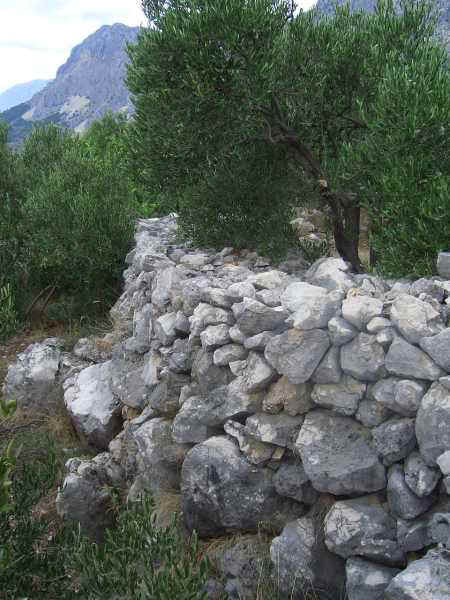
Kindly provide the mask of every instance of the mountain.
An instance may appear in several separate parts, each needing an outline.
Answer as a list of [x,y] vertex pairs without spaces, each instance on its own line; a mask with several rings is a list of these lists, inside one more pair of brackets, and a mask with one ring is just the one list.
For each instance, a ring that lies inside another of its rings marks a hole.
[[80,44],[73,48],[66,63],[59,67],[55,78],[29,100],[13,107],[0,114],[0,118],[7,121],[10,127],[9,140],[12,145],[19,145],[34,124],[53,122],[81,133],[94,121],[100,118],[109,110],[115,112],[124,111],[131,113],[132,109],[129,92],[124,83],[128,58],[126,51],[126,43],[134,43],[141,28],[130,27],[117,23],[111,26],[105,25],[89,36]]
[[31,99],[33,95],[42,90],[50,80],[35,79],[31,81],[15,85],[0,93],[0,112],[27,101]]
[[[437,30],[450,55],[450,0],[436,0],[437,7],[439,14]],[[333,14],[335,11],[335,4],[341,5],[346,4],[347,0],[319,0],[315,6],[315,7],[320,13],[327,14]],[[350,0],[350,6],[352,11],[359,11],[374,12],[376,4],[376,0]],[[399,0],[395,0],[395,5],[400,6]]]

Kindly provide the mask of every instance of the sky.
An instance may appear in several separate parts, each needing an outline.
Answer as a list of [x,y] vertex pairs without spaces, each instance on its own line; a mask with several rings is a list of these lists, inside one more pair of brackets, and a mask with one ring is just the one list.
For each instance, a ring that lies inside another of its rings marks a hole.
[[[0,93],[13,85],[30,81],[34,79],[51,79],[55,77],[57,69],[68,59],[71,49],[103,25],[119,22],[131,26],[145,25],[146,21],[139,0],[0,0]],[[315,4],[316,0],[297,0],[297,4],[305,9]]]

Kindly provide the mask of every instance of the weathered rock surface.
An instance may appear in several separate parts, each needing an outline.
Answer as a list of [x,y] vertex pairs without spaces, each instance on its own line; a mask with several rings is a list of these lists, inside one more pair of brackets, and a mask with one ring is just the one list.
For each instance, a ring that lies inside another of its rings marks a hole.
[[369,444],[370,436],[367,429],[350,418],[336,415],[329,411],[317,410],[307,414],[295,445],[302,459],[303,466],[315,489],[321,492],[326,492],[338,495],[362,494],[382,489],[386,484],[385,469],[380,462],[376,453]]
[[256,531],[265,521],[273,526],[279,526],[304,513],[302,505],[278,495],[272,481],[272,472],[268,469],[250,465],[243,457],[234,442],[224,436],[210,437],[206,442],[197,445],[189,451],[183,463],[181,487],[184,519],[189,530],[195,529],[203,536],[211,536],[238,529],[243,529]]
[[417,416],[415,426],[417,439],[421,455],[429,466],[434,466],[438,457],[444,452],[450,449],[450,391],[439,383],[434,383],[422,400]]
[[383,600],[385,590],[395,575],[399,574],[399,569],[391,568],[368,561],[358,557],[351,557],[346,562],[346,589],[349,600]]
[[113,394],[111,382],[111,360],[107,362],[91,366],[81,371],[74,381],[72,386],[68,387],[64,395],[64,399],[68,412],[79,435],[91,445],[104,451],[112,439],[120,430],[122,424],[120,404],[118,398]]
[[287,376],[290,382],[296,384],[306,382],[311,376],[323,357],[330,345],[329,337],[326,332],[321,329],[316,329],[305,331],[300,331],[295,329],[291,329],[275,337],[267,344],[264,355],[267,361],[280,373]]
[[421,379],[434,381],[445,374],[443,370],[424,352],[415,346],[412,345],[402,338],[398,337],[391,344],[386,356],[385,365],[388,372],[392,374],[400,377]]

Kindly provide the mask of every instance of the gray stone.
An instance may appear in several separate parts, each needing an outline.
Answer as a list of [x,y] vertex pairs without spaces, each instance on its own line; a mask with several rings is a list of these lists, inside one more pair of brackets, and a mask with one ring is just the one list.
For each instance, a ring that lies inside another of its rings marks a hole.
[[111,386],[111,361],[90,366],[79,373],[74,380],[73,385],[68,387],[64,395],[64,401],[74,426],[80,436],[93,446],[101,450],[106,449],[110,441],[119,431],[122,423],[120,415],[121,409],[118,398],[113,394]]
[[291,383],[285,375],[270,386],[263,400],[263,410],[268,413],[275,414],[284,409],[287,414],[293,416],[307,413],[314,405],[311,399],[312,384],[308,383],[296,384]]
[[384,407],[404,416],[412,417],[416,414],[420,404],[421,399],[425,393],[426,387],[424,383],[411,380],[404,380],[392,377],[389,377],[378,382],[373,386],[369,390],[370,395],[376,402]]
[[58,490],[56,501],[56,509],[60,518],[78,523],[82,532],[93,541],[100,543],[104,542],[106,529],[114,524],[114,514],[112,510],[113,500],[111,488],[111,484],[106,475],[105,469],[91,461],[80,460],[78,465],[72,467]]
[[413,519],[417,517],[428,510],[436,499],[431,495],[420,498],[415,494],[411,490],[406,484],[402,465],[396,464],[389,469],[388,476],[387,495],[390,513],[402,519]]
[[180,258],[180,264],[184,265],[190,269],[199,270],[204,266],[211,262],[212,257],[206,253],[196,252],[194,253],[190,253],[186,254]]
[[441,471],[444,475],[449,475],[450,473],[450,450],[448,450],[443,453],[436,458],[436,463],[437,463]]
[[438,301],[439,303],[443,301],[444,297],[444,289],[440,286],[440,282],[432,279],[421,278],[421,279],[414,281],[411,285],[410,294],[414,296],[418,296],[421,294],[425,294],[432,297]]
[[288,523],[284,528],[281,534],[273,539],[270,549],[270,554],[281,592],[284,598],[300,599],[320,589],[326,598],[340,598],[344,587],[345,576],[344,561],[339,557],[328,551],[324,543],[322,528],[319,516],[312,511],[308,515]]
[[325,355],[313,374],[311,379],[314,383],[321,384],[335,384],[341,381],[342,373],[340,362],[340,348],[337,346],[332,346]]
[[269,290],[265,289],[257,292],[255,298],[257,300],[270,307],[275,307],[281,305],[281,297],[282,289],[273,289]]
[[217,387],[227,384],[233,378],[228,368],[214,365],[212,352],[208,352],[201,348],[196,355],[193,362],[191,374],[192,378],[197,382],[202,393],[206,394],[211,390]]
[[323,287],[330,290],[340,289],[346,291],[355,285],[354,281],[350,273],[350,269],[347,263],[342,258],[329,258],[325,257],[317,260],[309,269],[305,274],[305,280],[311,284]]
[[418,348],[410,344],[405,340],[400,337],[396,337],[390,346],[385,359],[385,365],[388,372],[399,377],[412,378],[429,380],[433,381],[444,375],[442,369],[424,352]]
[[266,464],[272,458],[275,448],[273,445],[265,443],[253,438],[249,435],[245,426],[236,421],[229,420],[223,426],[225,433],[236,439],[239,445],[239,449],[247,458],[250,463],[257,465]]
[[227,289],[227,295],[235,301],[233,302],[240,302],[246,297],[250,298],[254,298],[256,293],[255,287],[248,281],[244,281],[231,284]]
[[172,344],[177,336],[175,328],[176,317],[177,313],[173,312],[169,312],[161,316],[155,320],[154,325],[154,333],[155,337],[161,341],[163,345],[168,346]]
[[433,549],[428,552],[425,557],[414,561],[409,564],[407,568],[394,577],[385,591],[385,600],[447,600],[450,596],[450,555],[443,549]]
[[167,305],[169,305],[175,296],[180,294],[182,281],[185,279],[183,273],[173,265],[158,271],[155,278],[155,281],[151,298],[152,305],[161,311],[165,309]]
[[342,303],[342,317],[355,327],[361,331],[363,331],[367,325],[373,318],[381,316],[383,311],[383,303],[381,300],[367,296],[351,294],[347,296]]
[[213,358],[214,365],[219,366],[225,366],[232,362],[244,360],[247,356],[248,352],[242,345],[233,343],[224,345],[214,351]]
[[358,330],[346,320],[339,316],[331,318],[328,324],[328,329],[331,341],[336,346],[340,346],[349,342],[358,334]]
[[384,422],[388,419],[393,416],[392,411],[376,401],[369,398],[363,398],[359,404],[358,409],[355,415],[355,418],[367,427],[372,428],[377,426]]
[[385,510],[377,496],[372,495],[336,502],[326,516],[324,524],[326,545],[330,551],[344,558],[348,558],[352,556],[362,556],[369,559],[395,566],[404,563],[404,555],[398,544],[396,536],[396,522]]
[[397,335],[393,327],[389,327],[384,329],[376,334],[376,341],[386,350],[387,350]]
[[262,289],[277,290],[285,288],[288,284],[290,280],[290,276],[281,271],[274,269],[253,275],[247,280],[254,285],[256,289]]
[[27,347],[25,351],[17,355],[16,362],[9,366],[3,388],[3,393],[6,399],[16,400],[18,408],[26,410],[31,408],[34,410],[48,412],[61,404],[61,394],[56,391],[56,379],[62,355],[63,340],[58,338],[48,338],[40,343],[35,343]]
[[142,377],[143,369],[142,364],[136,366],[128,361],[124,360],[113,359],[111,362],[110,374],[111,372],[111,389],[114,395],[118,397],[124,405],[142,410],[148,399],[150,394],[150,389],[145,383]]
[[161,365],[161,355],[155,351],[151,351],[145,355],[144,367],[141,375],[142,379],[146,386],[152,388],[159,383],[159,376]]
[[416,443],[414,419],[408,418],[400,418],[394,417],[372,429],[373,443],[376,450],[382,458],[385,465],[388,466],[406,457],[415,447]]
[[436,364],[446,371],[450,373],[450,326],[433,337],[423,337],[419,342],[420,347],[428,354],[429,354]]
[[[227,578],[226,589],[228,600],[252,600],[256,595],[261,584],[262,571],[267,569],[266,559],[265,557],[267,550],[262,540],[255,536],[249,536],[240,540],[230,548],[229,548],[219,557],[217,562],[219,571]],[[219,598],[222,600],[223,596]]]
[[276,372],[268,362],[264,359],[263,355],[253,351],[249,353],[247,360],[247,364],[242,373],[242,390],[248,393],[262,390],[268,386],[276,377]]
[[370,433],[367,429],[350,418],[336,415],[329,411],[317,410],[307,414],[296,442],[296,448],[300,454],[305,471],[317,491],[341,495],[360,494],[380,490],[386,486],[385,469],[380,462],[376,453],[369,444]]
[[410,295],[404,294],[397,297],[394,301],[391,307],[390,316],[392,322],[401,334],[412,344],[417,344],[422,337],[437,335],[444,327],[439,314],[429,303],[420,300]]
[[168,368],[175,373],[190,373],[192,367],[193,355],[193,348],[190,340],[186,338],[181,339],[179,338],[175,340],[167,360]]
[[242,302],[233,305],[232,309],[236,319],[239,330],[246,336],[252,336],[265,331],[273,330],[283,324],[289,313],[281,307],[271,308],[254,299],[244,298]]
[[439,252],[437,259],[437,271],[439,276],[445,279],[450,280],[450,252]]
[[392,323],[389,319],[382,317],[375,317],[369,321],[366,326],[368,333],[375,334],[379,333],[387,328],[392,327]]
[[281,464],[274,476],[273,480],[277,493],[281,496],[289,497],[297,501],[311,506],[316,502],[319,496],[318,492],[313,488],[310,481],[305,472],[301,461],[297,458],[291,458]]
[[226,290],[219,288],[210,287],[202,288],[201,295],[201,300],[211,305],[227,309],[231,307],[235,299],[229,296]]
[[229,326],[224,324],[218,325],[211,325],[207,327],[202,332],[200,336],[202,347],[206,350],[212,350],[229,343],[231,340],[229,333]]
[[416,434],[421,454],[429,466],[434,466],[438,457],[445,451],[450,449],[450,391],[436,382],[431,387],[427,393],[423,398],[416,419]]
[[72,351],[74,355],[82,359],[91,361],[92,362],[104,362],[111,359],[111,348],[112,344],[106,340],[102,340],[101,338],[88,337],[79,339],[75,345]]
[[274,337],[275,333],[270,331],[265,331],[248,338],[244,342],[244,347],[248,350],[252,350],[264,352],[266,346],[269,341]]
[[346,375],[342,379],[340,383],[322,384],[316,384],[313,389],[311,397],[315,404],[323,408],[328,408],[334,412],[346,416],[351,416],[357,411],[359,402],[364,396],[366,389],[366,384],[356,380],[351,377]]
[[366,381],[377,381],[386,374],[385,365],[385,353],[383,348],[376,340],[375,336],[364,333],[360,333],[356,338],[341,347],[340,358],[343,372],[359,380]]
[[[445,514],[450,514],[450,498],[438,500],[432,508],[417,518],[411,520],[397,519],[397,534],[399,543],[405,552],[415,552],[420,550],[435,543],[433,539],[432,523],[435,515],[437,515],[437,520],[440,520],[439,515]],[[438,535],[436,529],[433,534]]]
[[330,346],[330,342],[328,334],[321,329],[302,331],[291,329],[273,338],[266,347],[265,352],[265,359],[280,373],[287,376],[291,383],[304,383],[309,379]]
[[310,285],[304,282],[296,282],[289,285],[281,297],[282,306],[294,314],[287,320],[296,328],[304,330],[326,327],[330,319],[334,317],[340,306],[342,298],[342,293],[338,291],[328,293],[324,288]]
[[235,343],[239,344],[244,345],[247,338],[246,337],[235,324],[234,326],[233,326],[229,329],[229,333],[231,340]]
[[247,418],[246,423],[246,430],[248,434],[262,442],[273,444],[278,446],[291,448],[297,436],[304,419],[304,416],[293,416],[283,413],[272,415],[264,413],[257,413]]
[[418,452],[412,452],[407,458],[405,462],[405,481],[409,488],[420,498],[427,496],[434,490],[440,478],[439,470],[428,466]]
[[190,331],[190,323],[188,318],[183,312],[179,311],[176,314],[176,318],[174,324],[174,328],[177,334],[183,337],[189,335]]
[[230,311],[228,311],[222,308],[214,307],[208,304],[200,303],[195,307],[193,314],[189,319],[191,327],[191,334],[195,336],[199,336],[203,330],[210,325],[220,325],[218,324],[232,325],[234,321],[233,316]]
[[348,600],[383,600],[385,590],[394,576],[400,572],[399,569],[388,567],[371,562],[358,557],[350,557],[346,563],[346,588]]
[[144,489],[153,493],[178,490],[180,479],[180,470],[185,456],[190,447],[189,445],[175,442],[172,438],[172,424],[170,420],[163,418],[154,418],[147,421],[132,432],[132,438],[137,448],[136,460],[138,473]]
[[194,529],[203,537],[214,536],[224,532],[242,529],[249,531],[257,531],[267,523],[273,526],[279,526],[304,512],[302,505],[278,495],[272,481],[273,476],[270,469],[259,467],[252,465],[243,457],[235,443],[227,437],[217,436],[193,447],[188,453],[183,463],[181,489],[184,520],[190,532]]
[[182,387],[190,383],[190,377],[185,374],[175,373],[166,369],[161,375],[160,383],[155,387],[150,396],[148,402],[149,406],[158,413],[159,416],[172,416],[176,414],[179,408],[179,399]]

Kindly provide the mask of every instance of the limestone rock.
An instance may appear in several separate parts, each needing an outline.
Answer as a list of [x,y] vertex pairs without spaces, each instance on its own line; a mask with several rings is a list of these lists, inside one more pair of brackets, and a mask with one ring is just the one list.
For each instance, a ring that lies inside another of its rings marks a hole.
[[338,414],[349,416],[353,415],[357,410],[360,401],[364,396],[366,389],[366,384],[356,380],[347,375],[342,378],[341,383],[321,384],[316,384],[313,389],[311,397],[315,404],[323,408],[327,408]]
[[270,555],[280,586],[280,590],[286,598],[305,598],[304,593],[309,594],[318,589],[322,590],[326,597],[335,598],[341,597],[344,584],[344,561],[334,554],[328,551],[324,543],[322,529],[319,518],[312,511],[308,515],[288,523],[284,528],[281,534],[273,539],[270,550]]
[[431,387],[427,393],[423,398],[416,419],[416,434],[421,455],[429,466],[434,466],[438,457],[444,452],[450,449],[450,391],[440,384],[436,382]]
[[402,465],[396,464],[389,468],[387,490],[387,494],[390,512],[394,515],[403,519],[413,519],[425,512],[430,508],[434,501],[434,497],[430,495],[420,498],[415,494],[411,490],[406,484]]
[[395,575],[399,573],[399,569],[388,567],[368,561],[358,557],[350,557],[346,563],[346,589],[349,600],[383,600],[385,590]]
[[399,377],[421,379],[434,381],[445,374],[443,370],[424,352],[398,336],[392,343],[386,356],[385,365],[388,372]]
[[383,310],[383,303],[381,300],[367,296],[357,295],[353,295],[346,297],[342,304],[342,317],[352,325],[361,331],[363,331],[370,321],[376,317],[381,317]]
[[409,564],[407,568],[394,577],[385,591],[385,600],[423,600],[427,598],[434,600],[447,600],[450,596],[450,558],[448,552],[442,549],[433,549],[428,552],[425,557],[414,561]]
[[419,342],[421,348],[434,360],[436,364],[449,373],[450,373],[450,326],[436,335],[431,337],[422,337]]
[[250,393],[262,390],[268,386],[276,377],[276,372],[268,362],[264,359],[263,355],[256,352],[250,352],[247,360],[247,364],[242,373],[242,385],[243,391]]
[[296,282],[289,285],[281,297],[281,302],[283,306],[293,314],[288,321],[293,324],[293,327],[303,330],[314,329],[327,326],[329,320],[334,317],[340,306],[342,298],[342,293],[336,291],[328,293],[324,288],[316,286],[303,282]]
[[375,336],[364,333],[361,333],[350,342],[342,346],[340,354],[341,364],[343,372],[359,380],[366,381],[376,381],[386,375],[385,364],[385,353],[383,348],[376,340]]
[[303,416],[293,416],[283,413],[272,415],[264,413],[257,413],[247,418],[246,423],[246,430],[248,434],[262,442],[273,444],[283,447],[292,447],[303,421]]
[[414,417],[420,405],[421,400],[428,386],[424,382],[397,378],[389,377],[378,382],[371,388],[370,393],[371,397],[385,407],[401,415],[408,417]]
[[414,448],[416,443],[414,419],[393,417],[380,425],[372,429],[373,443],[377,451],[382,458],[385,465],[388,466],[406,457]]
[[255,465],[259,465],[266,464],[271,458],[276,448],[271,444],[264,443],[250,436],[247,431],[246,427],[237,421],[229,420],[224,425],[224,431],[229,435],[237,440],[240,450],[247,458],[249,462]]
[[311,379],[314,383],[321,384],[335,384],[340,382],[342,375],[342,371],[340,363],[340,348],[337,346],[332,346],[325,355],[319,364]]
[[214,307],[208,304],[200,303],[195,307],[193,314],[189,319],[191,327],[191,331],[192,335],[197,336],[210,325],[220,325],[218,324],[232,325],[234,321],[233,316],[230,312],[222,308]]
[[211,325],[201,332],[200,336],[202,347],[206,350],[213,350],[228,343],[232,341],[229,334],[229,326],[224,324],[217,325]]
[[163,345],[167,346],[171,345],[174,341],[177,335],[175,328],[175,324],[177,319],[177,312],[170,312],[161,316],[155,320],[154,325],[154,331],[155,337],[161,341]]
[[90,366],[79,373],[72,386],[68,387],[64,395],[64,400],[69,414],[76,430],[91,445],[103,450],[107,448],[108,444],[119,431],[122,423],[120,415],[121,411],[119,400],[112,392],[111,383],[111,361]]
[[239,330],[246,336],[252,336],[265,331],[271,331],[283,324],[288,315],[287,311],[280,307],[272,308],[267,306],[256,300],[245,297],[241,303],[234,304],[232,308]]
[[348,558],[352,556],[361,556],[393,566],[404,563],[404,555],[398,544],[396,536],[396,522],[384,509],[379,499],[375,496],[366,496],[353,499],[336,502],[326,516],[324,525],[325,533],[325,543],[329,550],[344,558]]
[[314,405],[311,399],[311,395],[312,387],[310,383],[295,384],[291,383],[285,375],[270,386],[263,401],[263,410],[268,413],[275,414],[284,409],[287,414],[293,416],[307,413]]
[[363,398],[360,402],[355,417],[359,421],[368,428],[372,428],[378,426],[394,415],[392,411],[376,401],[369,398]]
[[274,526],[281,525],[304,512],[302,505],[288,499],[283,499],[277,494],[272,481],[272,472],[268,469],[251,465],[241,454],[234,442],[223,436],[217,436],[193,447],[188,453],[183,463],[181,487],[183,510],[186,525],[190,531],[196,529],[200,536],[212,536],[227,531],[242,529],[257,531],[265,521]]
[[320,329],[302,331],[291,329],[277,336],[276,336],[268,343],[264,354],[267,361],[280,373],[287,376],[290,382],[296,384],[306,382],[311,376],[330,345],[329,335],[324,331]]
[[347,263],[342,258],[321,258],[314,263],[305,274],[305,280],[310,284],[323,287],[329,290],[339,289],[346,291],[354,286],[354,281],[350,273],[350,269]]
[[395,299],[391,307],[390,316],[391,320],[400,333],[404,336],[409,343],[417,345],[422,337],[433,336],[440,332],[444,327],[439,314],[429,303],[421,301],[413,296],[402,294]]
[[339,316],[331,318],[328,324],[328,329],[331,341],[336,346],[340,346],[349,342],[358,334],[358,330],[346,320]]
[[369,433],[367,429],[350,418],[336,415],[329,411],[317,410],[307,414],[296,442],[296,447],[300,454],[304,468],[315,489],[321,492],[327,492],[337,495],[361,494],[379,490],[385,487],[385,469],[379,461],[376,453],[369,444]]
[[240,361],[246,359],[248,352],[242,345],[234,343],[226,344],[218,348],[214,352],[213,357],[213,361],[214,365],[219,366],[225,366],[235,361]]
[[309,479],[305,472],[301,462],[298,458],[292,458],[283,462],[275,474],[273,480],[277,493],[281,496],[289,497],[297,501],[311,506],[316,502],[319,496],[318,492],[313,488]]
[[434,490],[440,478],[440,474],[437,469],[429,467],[418,452],[412,452],[407,458],[405,462],[405,481],[409,488],[420,498],[427,496]]
[[18,408],[26,410],[30,408],[34,410],[48,411],[60,403],[60,397],[56,389],[56,379],[62,355],[63,340],[58,338],[47,338],[41,343],[35,343],[27,347],[25,351],[17,355],[16,362],[9,366],[3,388],[4,398],[15,400]]

